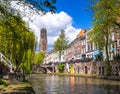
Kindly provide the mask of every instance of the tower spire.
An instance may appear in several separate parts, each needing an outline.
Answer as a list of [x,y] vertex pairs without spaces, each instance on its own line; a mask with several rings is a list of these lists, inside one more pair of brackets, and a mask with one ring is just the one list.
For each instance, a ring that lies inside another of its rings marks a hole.
[[47,32],[46,28],[42,28],[40,31],[40,51],[47,52]]

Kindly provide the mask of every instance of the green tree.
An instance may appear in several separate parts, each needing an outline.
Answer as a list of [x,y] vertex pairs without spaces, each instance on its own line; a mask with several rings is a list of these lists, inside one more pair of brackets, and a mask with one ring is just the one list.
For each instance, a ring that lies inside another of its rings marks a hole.
[[30,73],[31,67],[31,65],[30,67],[32,61],[30,60],[34,58],[33,57],[35,46],[35,36],[33,32],[29,31],[27,27],[26,26],[25,22],[21,20],[22,19],[18,16],[11,16],[9,17],[5,20],[1,20],[0,25],[0,42],[1,42],[0,46],[0,50],[3,54],[9,58],[14,65],[15,67],[16,65],[16,69],[20,69],[20,67],[23,71],[23,76],[24,74],[25,73]]
[[23,60],[24,59],[22,63],[21,62],[19,68],[22,69],[23,69],[24,73],[30,74],[31,73],[31,69],[33,62],[34,54],[31,50],[32,49],[27,50],[24,54]]
[[67,48],[68,48],[68,41],[65,35],[65,31],[63,30],[61,30],[61,32],[59,36],[55,42],[54,43],[54,50],[55,52],[59,52],[59,60],[61,63],[61,56],[63,51]]
[[[1,0],[0,3],[0,52],[1,52],[10,59],[12,63],[16,66],[16,69],[21,68],[23,71],[23,76],[25,72],[26,73],[30,73],[32,60],[33,60],[35,48],[35,36],[33,32],[29,30],[24,21],[23,22],[19,14],[19,11],[16,10],[11,7],[10,4],[11,0]],[[48,11],[55,12],[55,8],[56,9],[53,5],[57,2],[54,0],[50,1],[48,0],[44,0],[46,1],[41,1],[39,2],[39,8],[40,7],[44,7],[44,12],[45,10]],[[38,5],[38,1],[36,4]],[[43,2],[44,3],[40,3],[41,2]],[[18,0],[21,1],[23,0]],[[41,10],[43,11],[42,8]],[[31,2],[30,4],[32,4]],[[40,5],[41,4],[41,6]]]
[[44,52],[39,52],[35,54],[34,61],[35,64],[42,64],[44,60],[45,54]]
[[120,24],[120,1],[118,0],[91,0],[94,1],[93,4],[92,8],[93,10],[93,14],[94,12],[93,17],[94,15],[93,27],[90,33],[89,34],[89,39],[95,43],[96,44],[97,44],[99,49],[102,50],[104,49],[106,57],[105,60],[107,68],[107,75],[110,75],[110,71],[111,71],[110,67],[109,54],[109,46],[110,46],[112,42],[111,39],[111,35],[112,33],[117,31],[116,28],[118,29]]
[[[29,49],[31,49],[33,52],[34,46],[35,36],[33,32],[30,32],[27,28],[25,24],[26,23],[22,21],[20,17],[14,16],[13,17],[9,17],[7,20],[3,21],[0,22],[0,42],[1,40],[0,48],[1,52],[7,56],[11,61],[16,62],[16,65],[20,66],[19,65],[21,61],[22,63],[22,58],[25,51]],[[18,22],[20,23],[17,23]]]
[[[55,4],[56,4],[56,0],[25,0],[25,2],[26,3],[28,3],[32,5],[39,10],[40,10],[45,13],[50,11],[51,13],[55,13],[56,9]],[[24,1],[24,0],[18,0],[20,1]]]
[[58,68],[59,73],[63,73],[64,71],[65,64],[64,66],[64,64],[60,64],[59,63]]
[[[0,15],[1,13],[0,20],[0,43],[1,41],[0,47],[0,51],[4,54],[15,64],[17,68],[19,67],[20,63],[24,61],[24,57],[22,57],[27,55],[25,54],[30,48],[32,53],[33,52],[35,47],[34,45],[35,43],[35,37],[33,32],[29,32],[28,28],[26,26],[25,22],[23,22],[19,15],[16,14],[19,14],[18,11],[12,8],[11,8],[10,4],[11,0],[1,0],[0,5]],[[52,8],[53,6],[56,2],[56,0],[52,0],[50,1],[48,0],[36,2],[32,3],[26,1],[32,1],[33,0],[25,0],[25,1],[24,3],[29,3],[34,5],[34,3],[36,3],[37,6],[39,2],[39,7],[45,7],[44,8],[44,10],[53,12],[55,7],[54,7],[52,11]],[[19,2],[24,1],[24,0],[18,0],[21,1]],[[49,11],[48,9],[49,7]],[[41,3],[41,6],[40,5]]]

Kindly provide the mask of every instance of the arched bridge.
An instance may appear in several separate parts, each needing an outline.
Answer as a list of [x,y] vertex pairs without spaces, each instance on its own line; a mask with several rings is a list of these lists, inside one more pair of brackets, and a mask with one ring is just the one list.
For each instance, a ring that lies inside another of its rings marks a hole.
[[37,64],[39,65],[33,65],[33,73],[45,73],[43,74],[55,72],[54,69],[55,71],[55,66],[49,65],[41,65]]

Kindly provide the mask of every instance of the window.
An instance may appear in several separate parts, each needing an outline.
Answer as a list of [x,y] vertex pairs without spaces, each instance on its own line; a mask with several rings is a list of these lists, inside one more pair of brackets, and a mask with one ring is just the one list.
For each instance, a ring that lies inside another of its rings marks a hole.
[[120,46],[120,39],[118,39],[118,46]]
[[90,44],[88,42],[88,51],[90,51]]
[[118,35],[120,36],[120,31],[118,31]]
[[120,45],[120,38],[119,40],[119,47]]

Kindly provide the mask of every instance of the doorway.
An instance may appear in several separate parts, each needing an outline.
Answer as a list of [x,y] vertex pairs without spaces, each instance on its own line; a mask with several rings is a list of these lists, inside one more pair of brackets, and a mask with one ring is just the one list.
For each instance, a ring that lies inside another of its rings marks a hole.
[[85,68],[85,74],[88,74],[88,70],[86,65]]

